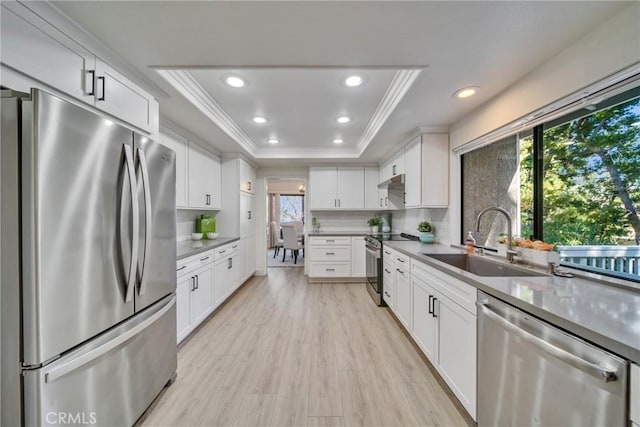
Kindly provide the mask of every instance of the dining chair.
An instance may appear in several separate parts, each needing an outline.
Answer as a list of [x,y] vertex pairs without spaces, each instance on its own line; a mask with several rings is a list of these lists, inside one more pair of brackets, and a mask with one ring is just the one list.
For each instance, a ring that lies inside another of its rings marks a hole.
[[283,246],[284,252],[282,261],[285,262],[286,253],[287,249],[291,250],[291,253],[294,258],[294,264],[298,263],[297,262],[297,258],[299,254],[299,250],[301,249],[304,257],[304,246],[298,239],[298,235],[294,225],[289,223],[281,224],[283,233],[284,241]]
[[270,224],[271,229],[271,233],[273,237],[274,243],[274,258],[278,255],[280,248],[283,246],[284,242],[283,237],[282,239],[281,234],[276,222],[272,221]]

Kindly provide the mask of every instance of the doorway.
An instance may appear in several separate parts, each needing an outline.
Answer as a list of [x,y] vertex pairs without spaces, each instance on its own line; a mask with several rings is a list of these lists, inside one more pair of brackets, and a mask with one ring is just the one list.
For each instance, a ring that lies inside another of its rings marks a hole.
[[303,178],[268,178],[266,183],[267,191],[267,260],[266,264],[268,268],[277,267],[304,267],[304,235],[305,213],[305,184]]

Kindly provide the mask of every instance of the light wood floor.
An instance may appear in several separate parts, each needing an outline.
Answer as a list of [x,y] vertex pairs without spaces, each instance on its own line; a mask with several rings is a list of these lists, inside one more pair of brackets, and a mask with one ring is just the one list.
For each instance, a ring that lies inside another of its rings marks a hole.
[[160,397],[142,421],[142,425],[223,426],[383,426],[425,425],[464,426],[466,422],[386,308],[375,307],[363,284],[308,283],[301,268],[271,268],[267,277],[254,277],[195,334],[178,352],[178,379]]

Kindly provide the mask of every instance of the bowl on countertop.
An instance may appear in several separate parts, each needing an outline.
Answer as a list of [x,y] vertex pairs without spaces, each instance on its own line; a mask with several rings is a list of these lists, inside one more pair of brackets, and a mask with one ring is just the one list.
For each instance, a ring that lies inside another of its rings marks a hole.
[[201,240],[203,238],[203,234],[201,233],[192,233],[191,235],[191,239],[194,240]]
[[217,232],[210,232],[206,234],[207,238],[207,239],[212,240],[217,239],[219,235]]

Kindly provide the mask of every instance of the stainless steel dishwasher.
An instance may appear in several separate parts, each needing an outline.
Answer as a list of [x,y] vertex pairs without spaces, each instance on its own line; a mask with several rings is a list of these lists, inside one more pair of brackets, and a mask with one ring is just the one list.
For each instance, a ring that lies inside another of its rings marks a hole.
[[486,294],[479,292],[478,299],[478,426],[626,426],[628,422],[627,398],[628,362]]

